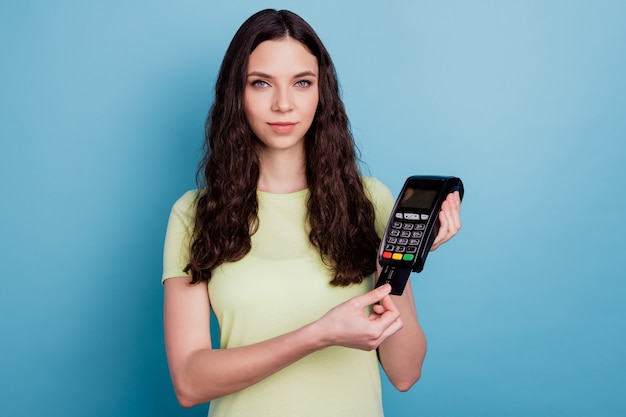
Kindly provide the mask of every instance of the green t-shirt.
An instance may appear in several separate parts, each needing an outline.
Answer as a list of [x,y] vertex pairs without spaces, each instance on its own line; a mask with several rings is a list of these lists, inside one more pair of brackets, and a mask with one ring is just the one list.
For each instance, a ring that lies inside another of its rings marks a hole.
[[[333,275],[321,261],[319,254],[309,242],[305,218],[308,190],[287,194],[274,194],[258,192],[259,212],[259,229],[252,237],[252,250],[240,261],[223,264],[214,270],[208,288],[211,304],[220,325],[220,337],[221,349],[248,345],[292,331],[316,320],[335,306],[355,296],[363,294],[373,288],[373,276],[367,277],[362,284],[345,287],[333,287],[329,283]],[[212,401],[209,413],[210,417],[309,417],[351,416],[368,417],[379,417],[383,416],[379,370],[376,353],[340,347],[330,347],[306,357],[248,388]],[[189,234],[194,217],[194,206],[196,191],[189,191],[176,202],[171,213],[165,242],[163,279],[187,275],[182,270],[187,265]],[[364,181],[369,195],[376,209],[376,230],[382,235],[394,202],[391,192],[378,180],[365,177]]]

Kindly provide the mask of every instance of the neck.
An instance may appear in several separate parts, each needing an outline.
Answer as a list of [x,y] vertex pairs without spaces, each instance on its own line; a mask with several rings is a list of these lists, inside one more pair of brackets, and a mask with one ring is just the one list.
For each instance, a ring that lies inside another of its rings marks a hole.
[[301,150],[266,152],[262,152],[260,156],[260,167],[259,180],[257,186],[257,190],[265,192],[279,194],[285,194],[300,191],[307,187],[304,152]]

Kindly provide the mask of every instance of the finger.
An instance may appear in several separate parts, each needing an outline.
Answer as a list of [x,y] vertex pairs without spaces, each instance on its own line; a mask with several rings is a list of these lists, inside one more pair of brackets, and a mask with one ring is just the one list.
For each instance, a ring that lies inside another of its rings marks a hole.
[[380,287],[374,289],[360,296],[355,297],[352,299],[358,306],[363,307],[369,306],[377,303],[391,292],[391,284],[385,284]]
[[374,304],[373,307],[373,313],[375,313],[369,316],[375,315],[379,316],[383,314],[385,311],[385,307],[379,304]]
[[397,306],[396,308],[395,304],[389,294],[382,299],[378,305],[382,307],[385,311],[398,311]]
[[446,226],[441,237],[440,245],[446,242],[452,238],[457,232],[457,228],[455,222],[454,216],[451,209],[449,208],[442,213],[445,217]]
[[442,207],[439,215],[440,227],[439,232],[435,239],[430,251],[434,251],[444,243],[448,241],[455,236],[462,226],[460,215],[460,206],[461,202],[459,193],[456,191],[447,196],[445,201],[442,203]]
[[449,204],[447,204],[447,208],[444,213],[447,221],[447,225],[446,236],[448,239],[453,236],[456,232],[457,228],[456,227],[456,223],[454,214],[455,210],[453,202],[449,202]]
[[388,295],[382,299],[378,305],[384,309],[380,315],[379,313],[378,321],[383,328],[385,328],[390,325],[396,320],[400,317],[400,313],[391,299],[392,298]]
[[454,227],[455,231],[460,230],[462,226],[461,222],[460,213],[461,202],[460,195],[458,191],[450,194],[447,199],[449,202],[449,208],[448,213],[450,221],[451,220],[450,224]]
[[389,311],[398,311],[390,296],[388,295],[381,300],[377,303],[372,305],[372,312],[368,318],[372,321],[380,319],[382,315]]
[[403,323],[401,319],[402,318],[398,318],[389,325],[383,332],[380,338],[379,339],[380,343],[381,343],[389,337],[396,333],[397,332],[403,327]]
[[455,191],[451,193],[446,197],[446,201],[447,199],[453,207],[455,206],[459,206],[460,204],[460,195],[458,191]]

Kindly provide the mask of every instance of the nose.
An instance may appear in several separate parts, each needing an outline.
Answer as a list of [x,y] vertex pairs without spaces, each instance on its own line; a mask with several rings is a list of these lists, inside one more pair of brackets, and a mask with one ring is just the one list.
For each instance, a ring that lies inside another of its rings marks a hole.
[[288,88],[276,88],[274,94],[272,106],[272,110],[278,112],[287,112],[293,110],[293,100]]

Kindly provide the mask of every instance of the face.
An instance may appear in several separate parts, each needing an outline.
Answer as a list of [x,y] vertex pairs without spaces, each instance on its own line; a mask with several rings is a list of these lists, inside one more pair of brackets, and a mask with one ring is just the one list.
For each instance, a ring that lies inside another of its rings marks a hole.
[[318,85],[318,63],[316,57],[309,52],[303,44],[291,38],[266,41],[259,44],[249,57],[246,86],[244,92],[244,111],[251,128],[262,144],[262,151],[297,149],[301,151],[304,146],[304,137],[313,120],[319,100]]

